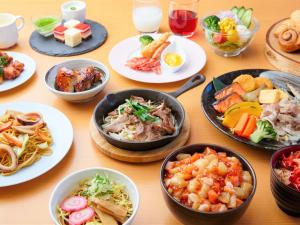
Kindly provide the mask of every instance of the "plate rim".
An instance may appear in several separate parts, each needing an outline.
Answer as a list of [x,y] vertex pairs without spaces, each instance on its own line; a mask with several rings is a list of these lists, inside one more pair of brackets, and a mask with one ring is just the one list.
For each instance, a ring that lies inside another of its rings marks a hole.
[[[10,56],[10,53],[16,54],[22,57],[29,59],[34,66],[35,67],[29,69],[32,70],[31,75],[30,75],[21,82],[19,84],[16,79],[19,79],[17,78],[15,79],[12,81],[16,83],[11,87],[8,87],[1,89],[1,85],[0,88],[0,93],[11,90],[20,86],[24,84],[32,78],[36,72],[37,64],[34,59],[30,56],[21,52],[9,51],[3,51],[6,53]],[[19,75],[21,76],[23,72]],[[26,64],[25,65],[26,67]]]
[[[18,105],[18,104],[22,105],[22,104],[26,105],[31,104],[29,105],[34,105],[42,107],[50,108],[63,116],[66,120],[66,122],[67,122],[71,132],[72,132],[70,135],[71,137],[68,144],[65,146],[68,146],[67,150],[64,153],[53,165],[49,166],[47,165],[46,169],[45,169],[41,172],[33,174],[33,175],[22,180],[17,180],[19,181],[3,184],[5,185],[0,184],[0,188],[2,188],[16,185],[30,181],[39,177],[45,174],[51,170],[59,164],[65,157],[69,152],[73,144],[74,140],[74,131],[73,126],[70,120],[69,119],[63,112],[56,108],[52,106],[45,104],[39,103],[39,102],[19,101],[15,101],[13,102],[8,102],[1,105],[1,108],[6,105]],[[11,175],[12,176],[16,175],[18,173]],[[3,177],[1,174],[0,177]]]
[[[184,78],[180,78],[175,80],[170,81],[166,81],[160,82],[159,78],[155,81],[146,81],[139,79],[135,79],[131,78],[126,75],[122,75],[125,73],[121,73],[121,71],[115,67],[113,63],[110,62],[114,61],[112,59],[112,53],[115,48],[119,45],[123,43],[126,43],[126,41],[133,40],[136,38],[140,37],[140,35],[134,35],[136,36],[131,36],[118,42],[111,48],[108,56],[108,60],[109,64],[113,70],[115,72],[120,76],[133,81],[147,84],[165,84],[177,82],[187,79],[194,75],[195,74],[191,74],[191,75]],[[202,70],[205,66],[207,62],[207,55],[205,49],[199,44],[198,43],[187,38],[186,38],[172,34],[171,37],[180,38],[178,39],[183,38],[181,39],[194,44],[201,50],[201,54],[203,55],[203,62],[200,67],[201,68],[194,73],[196,73]],[[152,36],[159,36],[163,33],[155,33],[153,34],[149,34]],[[144,73],[146,72],[142,72],[140,73]],[[164,74],[159,74],[162,75]]]

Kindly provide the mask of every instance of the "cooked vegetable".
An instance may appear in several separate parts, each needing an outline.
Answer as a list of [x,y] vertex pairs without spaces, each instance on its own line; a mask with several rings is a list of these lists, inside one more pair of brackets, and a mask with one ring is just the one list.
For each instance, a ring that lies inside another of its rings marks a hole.
[[248,113],[250,115],[254,115],[258,117],[260,116],[262,112],[262,108],[260,104],[256,102],[242,102],[237,104],[236,104],[231,107],[227,110],[226,111],[224,115],[224,119],[222,123],[225,126],[229,128],[234,128],[244,112]]
[[13,124],[12,121],[11,121],[4,123],[0,124],[0,132],[2,132],[10,128],[12,125]]
[[275,140],[277,135],[276,131],[274,130],[272,126],[268,121],[264,120],[258,120],[257,125],[257,127],[255,131],[251,134],[250,139],[252,141],[255,143],[259,143],[260,141],[264,139]]
[[238,94],[234,93],[231,93],[225,97],[221,99],[220,99],[214,103],[213,104],[214,109],[219,112],[222,113],[223,113],[229,108],[233,105],[234,105],[238,103],[243,102],[242,98]]
[[141,104],[136,101],[128,99],[126,99],[126,102],[133,111],[133,114],[140,118],[141,120],[145,122],[146,121],[154,122],[160,118],[153,116],[148,112],[150,112],[150,108],[146,106]]
[[273,84],[271,80],[265,77],[256,77],[254,78],[255,82],[256,88],[261,88],[259,87],[264,86],[268,89],[273,89]]
[[213,15],[211,16],[209,16],[204,19],[204,22],[208,29],[214,32],[218,32],[220,31],[219,22],[220,20],[217,16]]
[[6,67],[9,63],[7,59],[8,58],[4,56],[0,56],[0,66],[2,67]]
[[248,122],[249,118],[249,114],[245,112],[245,113],[242,114],[238,122],[234,128],[234,133],[235,133],[240,136],[242,136],[244,130]]
[[242,95],[243,100],[248,101],[246,102],[251,102],[258,101],[258,97],[260,93],[260,91],[264,89],[265,87],[264,83],[262,86],[261,86],[255,90],[251,92],[246,92],[246,93]]
[[148,45],[152,42],[154,41],[153,37],[149,35],[144,35],[140,37],[139,40],[141,44],[142,49],[143,48]]
[[227,86],[216,92],[214,96],[218,100],[227,96],[230,94],[235,93],[241,96],[242,96],[246,93],[239,83],[232,83],[232,84]]
[[257,116],[251,115],[250,116],[246,126],[241,135],[241,136],[249,139],[251,134],[255,131],[256,127],[257,120],[256,117]]
[[266,90],[261,90],[259,94],[259,102],[262,104],[271,104],[276,103],[280,101],[280,93],[277,89],[273,89],[269,90],[270,89]]
[[254,78],[250,75],[246,74],[243,74],[239,76],[233,80],[233,84],[235,82],[239,83],[246,92],[250,92],[254,90],[255,90],[256,87]]

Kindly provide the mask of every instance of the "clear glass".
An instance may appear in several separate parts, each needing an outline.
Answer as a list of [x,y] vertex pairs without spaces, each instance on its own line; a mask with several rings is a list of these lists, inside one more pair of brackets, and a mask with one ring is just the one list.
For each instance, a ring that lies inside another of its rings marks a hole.
[[170,28],[173,33],[173,34],[186,37],[190,37],[193,36],[196,30],[198,22],[198,16],[199,0],[172,0],[170,1],[169,2],[169,24]]
[[162,19],[162,11],[159,0],[133,0],[133,7],[132,16],[134,25],[139,32],[142,33],[155,33],[159,31],[159,29]]
[[204,19],[207,17],[203,17],[205,18],[201,19],[201,24],[203,28],[205,33],[205,37],[207,41],[213,49],[216,54],[225,57],[232,57],[240,55],[245,49],[247,49],[253,39],[255,33],[258,31],[259,27],[259,23],[254,17],[252,20],[251,25],[249,29],[250,31],[250,35],[246,36],[240,36],[239,41],[235,42],[228,42],[221,43],[217,41],[217,37],[224,36],[228,41],[228,36],[221,33],[216,32],[212,31],[205,26]]

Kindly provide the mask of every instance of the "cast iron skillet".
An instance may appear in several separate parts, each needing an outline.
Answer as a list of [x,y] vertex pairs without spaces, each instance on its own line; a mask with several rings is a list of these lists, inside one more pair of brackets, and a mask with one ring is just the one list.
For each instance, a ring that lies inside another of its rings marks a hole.
[[[179,135],[183,125],[185,117],[185,113],[184,109],[180,103],[176,98],[183,93],[201,84],[205,81],[205,77],[200,74],[196,74],[191,78],[181,87],[175,92],[166,93],[159,91],[147,89],[132,89],[111,93],[105,96],[97,105],[94,111],[93,115],[93,119],[100,134],[111,144],[117,147],[124,149],[135,151],[141,151],[148,150],[160,147],[165,145],[169,143],[175,139]],[[108,113],[112,111],[120,105],[124,103],[126,99],[133,95],[143,97],[143,98],[157,102],[158,101],[165,101],[166,105],[171,108],[173,114],[176,120],[176,131],[171,135],[165,136],[158,140],[152,141],[143,142],[127,141],[116,139],[108,135],[102,128],[103,120],[107,115]]]
[[[208,119],[215,127],[228,136],[233,139],[248,145],[267,150],[274,151],[278,150],[283,147],[285,147],[285,145],[279,142],[275,141],[262,141],[257,144],[245,138],[236,135],[232,133],[229,129],[222,125],[222,123],[217,117],[221,115],[215,111],[212,104],[216,101],[214,97],[215,91],[212,81],[204,88],[202,95],[202,108],[205,114]],[[265,69],[248,69],[244,70],[239,70],[226,73],[216,78],[225,84],[230,85],[235,78],[242,74],[250,74],[254,77],[258,77],[262,72],[269,71]]]

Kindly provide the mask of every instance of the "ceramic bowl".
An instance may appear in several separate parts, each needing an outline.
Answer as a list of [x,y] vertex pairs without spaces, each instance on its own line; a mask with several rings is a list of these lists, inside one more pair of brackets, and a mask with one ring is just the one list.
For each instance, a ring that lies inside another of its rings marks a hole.
[[281,182],[278,176],[275,171],[276,166],[277,167],[279,159],[284,155],[288,155],[293,151],[300,150],[300,145],[293,145],[295,146],[291,146],[283,148],[277,151],[272,155],[270,167],[271,167],[270,181],[271,189],[273,195],[279,208],[286,213],[290,215],[300,217],[300,192],[297,191],[291,187],[288,186]]
[[[74,102],[86,102],[91,100],[99,93],[104,89],[108,82],[110,77],[110,74],[108,69],[103,63],[96,61],[88,59],[71,59],[73,60],[68,60],[58,64],[52,67],[47,73],[45,77],[45,81],[46,85],[49,90],[60,98],[61,98],[67,101]],[[73,93],[60,91],[55,88],[55,79],[59,68],[65,67],[69,69],[76,69],[86,67],[88,66],[94,66],[100,68],[104,73],[104,79],[103,77],[102,83],[95,84],[95,86],[88,90],[80,92],[71,92]]]
[[95,168],[90,168],[78,171],[71,174],[66,177],[57,184],[54,190],[51,195],[49,203],[49,209],[51,217],[55,225],[60,225],[56,213],[57,207],[64,199],[70,195],[82,180],[89,179],[97,174],[101,174],[106,175],[118,184],[121,184],[125,186],[125,189],[128,193],[133,205],[133,213],[126,221],[123,225],[128,225],[132,223],[137,213],[139,205],[139,193],[136,186],[132,180],[127,176],[115,170],[101,167],[97,167]]
[[75,1],[70,1],[66,2],[61,5],[61,10],[63,18],[66,22],[66,20],[74,19],[84,22],[86,18],[86,4],[84,1],[74,0]]
[[[161,167],[160,176],[160,180],[163,196],[168,207],[175,217],[182,223],[186,225],[210,225],[231,224],[235,223],[243,215],[250,203],[254,195],[256,190],[257,182],[255,172],[251,165],[245,158],[238,154],[232,151],[220,146],[208,144],[195,144],[193,145],[185,146],[173,152],[166,157]],[[253,190],[249,196],[239,207],[222,212],[207,212],[200,212],[186,206],[174,199],[169,193],[164,182],[165,168],[169,161],[176,161],[176,156],[181,153],[192,154],[196,152],[203,152],[207,146],[219,152],[225,152],[229,156],[233,156],[239,159],[243,167],[243,169],[249,171],[252,177],[253,181]]]
[[[186,54],[182,47],[175,42],[171,42],[163,51],[161,55],[161,64],[164,69],[166,69],[166,71],[174,73],[178,71],[185,65],[186,59]],[[175,53],[179,55],[182,59],[182,63],[179,65],[175,67],[169,66],[165,61],[166,54],[168,54],[169,53]]]

